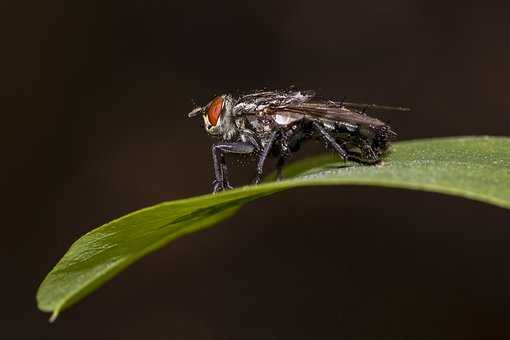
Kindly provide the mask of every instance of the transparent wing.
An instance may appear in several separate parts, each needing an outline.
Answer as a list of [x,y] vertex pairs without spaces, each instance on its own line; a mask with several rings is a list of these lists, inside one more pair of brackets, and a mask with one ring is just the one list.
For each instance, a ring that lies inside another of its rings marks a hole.
[[306,117],[314,119],[323,119],[335,122],[347,123],[360,125],[373,126],[375,127],[380,126],[385,126],[385,123],[375,118],[366,115],[343,106],[338,105],[335,103],[327,101],[326,102],[320,101],[310,101],[294,105],[290,105],[280,109],[275,110],[275,113],[282,114],[300,114]]
[[400,111],[411,111],[411,109],[406,107],[401,107],[389,106],[373,104],[356,103],[352,102],[336,102],[330,101],[330,103],[335,104],[333,105],[348,107],[346,108],[360,109],[379,110]]
[[234,109],[235,114],[251,115],[260,113],[274,115],[280,120],[285,120],[294,121],[306,117],[313,119],[323,119],[331,121],[369,126],[385,126],[385,123],[377,119],[364,114],[364,110],[388,110],[409,111],[408,108],[346,102],[340,102],[315,98],[315,92],[310,90],[291,90],[257,91],[240,96]]

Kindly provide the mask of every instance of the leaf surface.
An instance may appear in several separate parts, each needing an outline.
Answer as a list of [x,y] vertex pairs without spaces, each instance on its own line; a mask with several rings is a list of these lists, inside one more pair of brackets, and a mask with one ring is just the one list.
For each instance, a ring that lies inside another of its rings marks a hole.
[[86,234],[76,241],[43,281],[37,293],[38,309],[53,313],[50,320],[54,320],[61,311],[89,294],[126,267],[145,255],[158,249],[181,236],[213,225],[231,216],[244,204],[258,198],[280,191],[303,186],[330,185],[368,185],[429,191],[459,196],[510,209],[510,138],[500,137],[459,137],[422,140],[395,143],[392,151],[381,165],[367,166],[341,161],[334,155],[324,155],[298,162],[288,167],[284,173],[287,180],[248,186],[217,194],[211,194],[163,203],[134,212],[106,224]]

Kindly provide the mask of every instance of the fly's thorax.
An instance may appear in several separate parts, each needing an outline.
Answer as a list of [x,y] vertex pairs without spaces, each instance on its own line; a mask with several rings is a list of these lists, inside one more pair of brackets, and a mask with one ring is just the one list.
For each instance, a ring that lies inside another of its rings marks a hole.
[[279,129],[280,127],[274,120],[273,116],[267,115],[251,115],[246,117],[246,127],[262,139],[270,135],[275,129]]
[[234,136],[236,132],[236,127],[234,123],[232,114],[233,100],[230,95],[223,95],[215,98],[204,108],[203,113],[204,126],[208,134],[228,140]]

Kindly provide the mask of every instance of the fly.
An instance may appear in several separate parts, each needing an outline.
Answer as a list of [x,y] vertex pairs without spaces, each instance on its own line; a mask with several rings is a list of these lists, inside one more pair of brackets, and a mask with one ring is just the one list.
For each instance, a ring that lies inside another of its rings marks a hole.
[[388,149],[390,141],[397,135],[389,125],[364,113],[368,109],[376,109],[408,111],[410,109],[399,107],[393,107],[324,100],[317,97],[314,91],[277,90],[273,91],[257,91],[237,96],[226,94],[214,98],[205,106],[196,108],[188,114],[189,118],[202,115],[207,133],[220,141],[212,145],[214,171],[213,192],[231,189],[227,176],[227,167],[225,158],[227,154],[246,155],[257,160],[256,171],[253,183],[257,184],[262,180],[263,166],[269,155],[277,159],[276,169],[278,181],[282,179],[282,168],[291,155],[296,152],[305,141],[314,139],[323,141],[326,147],[335,151],[341,159],[353,161],[364,164],[377,164]]

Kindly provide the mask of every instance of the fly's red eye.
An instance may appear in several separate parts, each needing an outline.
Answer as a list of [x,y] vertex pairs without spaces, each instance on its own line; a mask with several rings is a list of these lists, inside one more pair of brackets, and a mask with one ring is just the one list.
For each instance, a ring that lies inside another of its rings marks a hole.
[[208,119],[211,124],[211,125],[216,126],[218,120],[220,115],[223,103],[223,99],[220,95],[212,101],[207,110],[207,115]]

